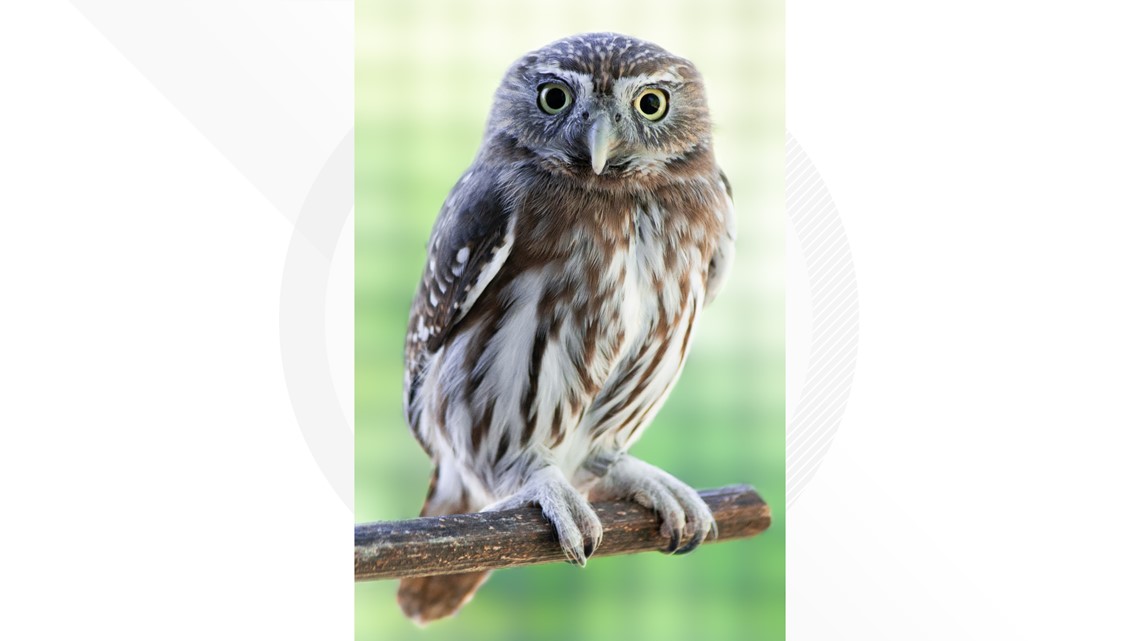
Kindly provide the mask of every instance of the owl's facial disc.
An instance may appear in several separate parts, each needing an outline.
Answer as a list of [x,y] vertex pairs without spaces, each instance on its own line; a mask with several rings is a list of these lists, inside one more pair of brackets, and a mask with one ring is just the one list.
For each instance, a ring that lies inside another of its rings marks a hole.
[[614,136],[612,126],[609,118],[604,116],[597,118],[587,132],[587,142],[590,154],[592,169],[596,175],[600,175],[604,170],[614,142]]

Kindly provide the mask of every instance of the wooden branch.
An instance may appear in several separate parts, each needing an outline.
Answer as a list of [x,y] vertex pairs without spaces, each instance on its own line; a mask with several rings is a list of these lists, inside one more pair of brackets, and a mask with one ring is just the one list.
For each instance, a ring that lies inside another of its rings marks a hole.
[[[537,506],[512,510],[361,524],[355,526],[355,576],[357,581],[434,575],[566,561],[552,525],[544,518]],[[631,502],[602,502],[592,504],[604,527],[603,540],[593,556],[606,556],[666,549],[670,540],[660,534],[659,520],[651,510]],[[771,523],[770,508],[751,486],[737,485],[699,492],[716,519],[719,536],[702,544],[751,537],[765,531]]]

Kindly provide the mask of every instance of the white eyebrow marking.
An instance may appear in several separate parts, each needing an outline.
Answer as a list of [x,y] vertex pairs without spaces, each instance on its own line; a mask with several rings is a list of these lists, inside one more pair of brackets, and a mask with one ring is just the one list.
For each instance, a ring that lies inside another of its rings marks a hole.
[[674,68],[666,71],[649,75],[646,81],[651,83],[660,82],[677,83],[682,81],[682,78],[676,74]]
[[648,84],[665,82],[668,83],[678,83],[683,81],[683,78],[677,74],[676,66],[672,66],[665,70],[648,74],[640,74],[636,76],[632,76],[628,78],[629,80]]

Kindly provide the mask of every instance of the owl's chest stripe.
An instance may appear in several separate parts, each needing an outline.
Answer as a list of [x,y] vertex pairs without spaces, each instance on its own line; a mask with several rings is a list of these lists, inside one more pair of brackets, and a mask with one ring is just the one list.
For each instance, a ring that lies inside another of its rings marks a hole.
[[[595,400],[593,405],[597,410],[608,406],[603,417],[592,427],[595,432],[603,429],[643,391],[648,380],[655,374],[669,347],[667,322],[663,316],[663,302],[659,297],[658,304],[658,318],[650,335],[645,338],[637,352],[618,365],[614,376],[608,381],[602,393]],[[632,384],[634,389],[629,389]]]
[[540,317],[532,348],[529,366],[526,376],[528,381],[528,389],[521,402],[520,410],[525,419],[523,431],[520,437],[520,445],[530,442],[536,428],[538,413],[537,399],[539,387],[539,379],[543,358],[547,347],[551,321]]
[[[594,436],[608,432],[619,432],[630,426],[640,425],[648,412],[661,395],[665,385],[653,394],[649,393],[650,387],[662,377],[672,380],[677,374],[687,351],[689,337],[696,312],[692,304],[671,315],[667,313],[663,297],[658,298],[657,323],[635,356],[618,367],[618,372],[594,404],[595,411],[605,411],[590,428]],[[681,323],[685,323],[683,336],[677,356],[677,363],[675,371],[663,371],[661,367],[670,351],[677,347],[677,330],[681,328]],[[625,412],[627,417],[615,426],[615,421]]]
[[[687,315],[687,319],[678,357],[677,370],[670,374],[670,380],[656,397],[644,398],[644,385],[640,385],[631,396],[631,404],[638,404],[640,411],[636,410],[621,424],[613,431],[628,442],[635,439],[637,431],[645,426],[648,415],[660,407],[679,374],[688,352],[689,341],[698,311],[695,297],[693,298]],[[662,354],[670,346],[672,341],[668,341],[663,345]],[[642,383],[648,382],[649,376],[643,376]],[[627,429],[631,429],[629,435],[623,434]]]
[[[594,426],[595,431],[613,419],[616,414],[625,406],[619,401],[627,397],[626,390],[638,372],[638,367],[632,366],[623,369],[615,375],[595,400],[593,406],[595,408],[608,408],[603,416]],[[633,361],[635,363],[642,362],[653,345],[646,341],[639,350]]]

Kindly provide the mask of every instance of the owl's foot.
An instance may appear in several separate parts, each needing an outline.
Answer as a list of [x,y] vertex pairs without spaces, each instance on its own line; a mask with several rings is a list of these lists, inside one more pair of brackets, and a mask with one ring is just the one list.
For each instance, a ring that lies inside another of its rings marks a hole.
[[700,497],[696,491],[663,470],[630,456],[626,455],[615,461],[590,495],[596,499],[630,499],[655,511],[662,520],[661,534],[671,540],[664,552],[670,554],[684,554],[692,551],[708,537],[716,538],[717,532],[715,520],[708,506]]
[[511,496],[486,507],[483,511],[507,510],[529,505],[539,505],[545,517],[555,526],[561,546],[569,561],[584,567],[588,558],[601,542],[603,532],[601,522],[584,496],[573,487],[558,468],[552,466],[540,469],[532,474],[520,490]]

